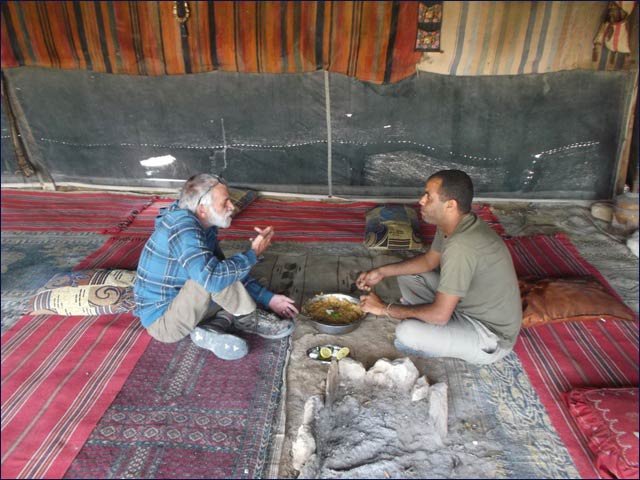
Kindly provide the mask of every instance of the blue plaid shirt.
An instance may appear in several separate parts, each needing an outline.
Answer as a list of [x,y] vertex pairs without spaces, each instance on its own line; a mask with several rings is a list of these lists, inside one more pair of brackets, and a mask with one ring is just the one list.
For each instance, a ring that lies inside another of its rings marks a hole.
[[176,201],[166,208],[162,209],[155,221],[155,230],[147,242],[142,252],[138,266],[134,290],[136,305],[135,314],[139,316],[143,326],[147,327],[162,316],[187,280],[191,279],[201,285],[210,293],[217,293],[237,281],[241,281],[250,295],[257,303],[267,306],[274,294],[263,287],[248,274],[257,261],[255,253],[252,249],[225,259],[217,238],[218,231],[217,227],[204,229],[196,216],[188,210],[179,208]]

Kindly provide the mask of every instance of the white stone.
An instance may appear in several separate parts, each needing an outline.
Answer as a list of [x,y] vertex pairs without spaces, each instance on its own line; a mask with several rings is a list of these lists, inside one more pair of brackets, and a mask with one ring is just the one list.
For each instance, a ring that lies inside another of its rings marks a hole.
[[[330,478],[337,471],[349,472],[355,478],[379,478],[381,472],[386,476],[395,476],[394,463],[411,465],[417,468],[424,464],[424,456],[445,448],[444,440],[448,434],[448,389],[445,383],[430,385],[426,376],[421,376],[412,361],[408,357],[395,360],[380,359],[367,372],[361,363],[351,359],[333,362],[327,375],[327,383],[333,385],[325,390],[325,395],[309,397],[304,406],[301,424],[291,448],[291,466],[298,471],[298,478]],[[372,454],[387,445],[395,445],[399,456],[396,460],[378,459],[371,461]],[[407,423],[400,431],[393,430],[381,432],[374,428],[382,422],[386,424],[389,420]],[[334,438],[336,426],[344,429],[339,439]],[[424,479],[430,468],[426,467],[419,471]],[[416,442],[422,445],[419,451],[415,451]]]
[[319,459],[317,454],[312,454],[306,463],[299,472],[298,478],[304,479],[309,478],[318,478]]
[[304,408],[302,424],[305,425],[311,425],[317,412],[322,408],[323,402],[320,396],[314,395],[309,398],[305,403]]
[[609,204],[606,204],[602,202],[597,202],[591,205],[591,214],[594,218],[602,220],[609,223],[613,217],[613,206]]
[[423,399],[428,398],[429,392],[430,387],[427,380],[425,376],[421,376],[415,383],[412,390],[411,398],[412,402],[419,401]]
[[407,392],[411,389],[419,376],[419,372],[411,360],[407,356],[390,362],[387,358],[379,359],[374,365],[366,374],[366,381],[370,384],[385,388],[389,388]]
[[435,430],[443,440],[447,437],[448,430],[447,422],[448,418],[448,412],[447,385],[444,383],[438,383],[430,387],[429,394],[429,418],[433,421]]
[[338,361],[340,382],[345,384],[349,383],[359,385],[362,383],[365,377],[366,371],[363,365],[359,362],[348,357]]
[[302,424],[299,428],[296,438],[292,445],[292,464],[296,470],[300,470],[316,451],[316,444],[313,431],[313,423],[317,413],[324,405],[322,398],[318,394],[308,398],[304,405],[303,418]]
[[299,427],[296,439],[293,443],[291,451],[292,455],[292,465],[296,470],[300,471],[305,464],[316,451],[316,444],[311,427],[303,424]]
[[639,255],[639,231],[637,230],[627,239],[626,244],[627,246],[636,257],[640,256]]

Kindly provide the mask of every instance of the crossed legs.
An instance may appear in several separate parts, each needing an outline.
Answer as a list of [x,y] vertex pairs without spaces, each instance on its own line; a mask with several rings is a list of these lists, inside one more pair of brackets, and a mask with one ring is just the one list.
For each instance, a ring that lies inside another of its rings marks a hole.
[[[395,345],[397,349],[403,353],[426,357],[450,357],[459,358],[468,362],[478,364],[488,364],[498,360],[508,353],[498,347],[498,337],[479,321],[468,316],[455,309],[451,319],[444,325],[434,325],[415,319],[408,319],[401,322],[397,327]],[[403,297],[406,303],[415,305],[434,302],[440,278],[439,272],[428,272],[423,274],[398,276],[397,280]]]
[[188,280],[166,310],[164,315],[151,324],[147,329],[148,333],[157,340],[167,343],[177,342],[191,333],[203,319],[211,317],[220,310],[223,309],[235,315],[247,315],[256,309],[256,304],[240,282],[236,282],[217,294],[211,296],[199,283]]

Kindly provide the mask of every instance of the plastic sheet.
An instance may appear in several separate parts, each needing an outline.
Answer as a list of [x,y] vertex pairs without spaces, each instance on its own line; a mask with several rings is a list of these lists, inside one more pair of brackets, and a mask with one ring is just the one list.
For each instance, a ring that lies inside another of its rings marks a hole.
[[[40,160],[56,182],[80,182],[105,185],[178,188],[187,177],[198,172],[222,173],[233,185],[278,192],[415,198],[422,192],[426,178],[439,169],[458,168],[467,171],[473,179],[477,195],[502,197],[595,199],[611,197],[622,122],[633,76],[625,72],[570,71],[537,75],[460,77],[424,74],[390,85],[375,85],[337,74],[241,74],[221,72],[162,77],[127,76],[23,67],[6,70],[7,86],[24,115],[17,120],[21,130],[29,130],[34,141],[25,142],[29,156]],[[167,165],[144,166],[145,159],[170,155],[177,160]],[[3,158],[3,177],[15,169]],[[3,152],[8,141],[3,118]]]

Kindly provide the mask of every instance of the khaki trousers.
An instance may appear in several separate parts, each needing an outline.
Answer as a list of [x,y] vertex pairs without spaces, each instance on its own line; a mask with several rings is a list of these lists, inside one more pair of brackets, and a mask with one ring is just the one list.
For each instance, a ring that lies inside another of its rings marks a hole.
[[[451,318],[445,325],[434,325],[415,319],[408,319],[401,322],[396,328],[396,338],[402,345],[422,356],[429,357],[450,357],[459,358],[473,364],[490,364],[502,358],[512,350],[503,348],[499,344],[499,337],[488,328],[480,321],[462,313],[455,309]],[[410,305],[433,303],[439,283],[440,275],[436,272],[428,272],[423,274],[398,276],[398,283],[403,297]]]
[[256,303],[250,296],[241,282],[236,282],[216,294],[211,294],[196,282],[188,279],[178,294],[171,303],[163,315],[147,327],[147,331],[152,337],[161,342],[166,343],[176,342],[187,336],[197,325],[202,320],[212,316],[221,309],[235,315],[246,315],[256,310]]

